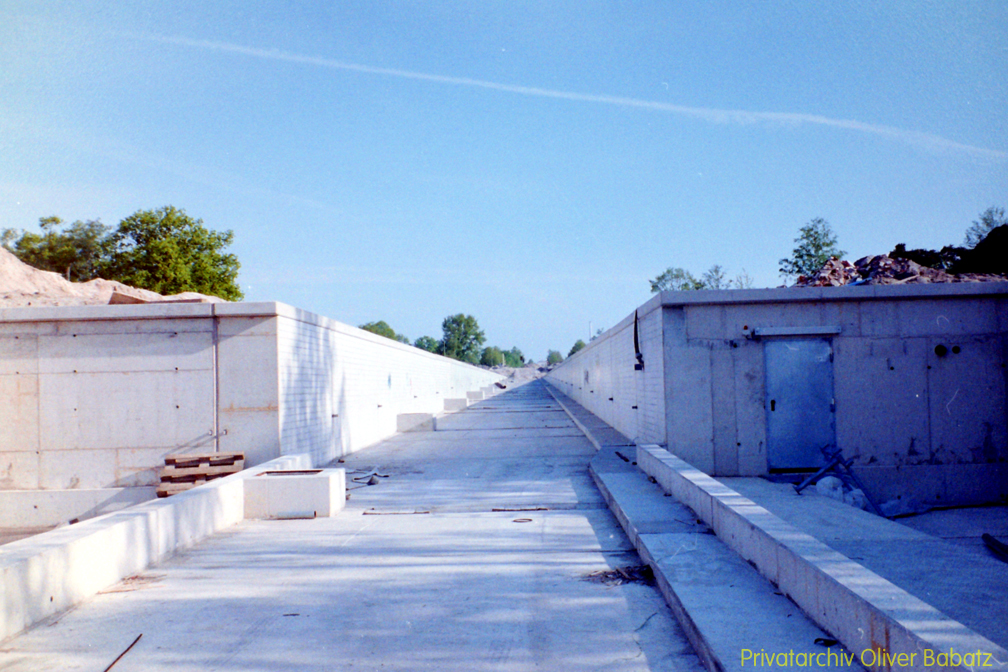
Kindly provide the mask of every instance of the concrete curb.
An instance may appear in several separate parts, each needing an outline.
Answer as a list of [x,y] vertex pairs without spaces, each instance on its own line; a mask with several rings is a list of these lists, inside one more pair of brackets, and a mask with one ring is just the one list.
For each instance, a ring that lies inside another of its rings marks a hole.
[[[848,649],[856,653],[869,652],[866,662],[879,658],[870,651],[883,650],[892,658],[905,653],[910,661],[907,665],[891,659],[866,666],[878,670],[1008,669],[1008,651],[788,523],[657,445],[645,445],[637,447],[637,464],[666,490],[693,510],[731,548],[793,600],[820,626],[835,635]],[[985,654],[975,665],[954,664],[953,651],[964,664],[963,654]],[[931,664],[925,664],[925,651],[931,651]],[[940,664],[943,653],[947,664]]]
[[266,470],[310,469],[312,465],[309,454],[284,456],[164,499],[155,500],[4,545],[0,549],[0,641],[15,635],[48,617],[65,610],[108,587],[223,529],[244,519],[244,479]]

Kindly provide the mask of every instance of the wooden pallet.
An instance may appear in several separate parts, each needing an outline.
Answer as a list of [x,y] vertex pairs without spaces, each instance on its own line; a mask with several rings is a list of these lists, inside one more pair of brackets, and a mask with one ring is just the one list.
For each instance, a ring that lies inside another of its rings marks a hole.
[[157,497],[165,497],[185,491],[214,479],[240,472],[244,467],[244,454],[240,452],[226,453],[171,455],[166,457],[157,492]]

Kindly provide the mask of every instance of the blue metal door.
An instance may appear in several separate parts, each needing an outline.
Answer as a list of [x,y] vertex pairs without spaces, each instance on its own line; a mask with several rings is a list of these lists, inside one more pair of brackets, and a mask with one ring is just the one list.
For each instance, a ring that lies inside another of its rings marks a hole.
[[768,465],[771,470],[811,469],[825,465],[821,447],[835,447],[835,409],[833,389],[832,349],[830,341],[823,339],[785,339],[764,341],[766,389],[767,447]]

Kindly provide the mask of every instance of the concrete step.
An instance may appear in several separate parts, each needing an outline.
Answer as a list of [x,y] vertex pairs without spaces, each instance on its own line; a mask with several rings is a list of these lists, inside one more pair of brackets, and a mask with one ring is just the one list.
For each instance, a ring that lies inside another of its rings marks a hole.
[[[666,491],[684,503],[715,530],[719,538],[792,599],[821,626],[830,630],[841,642],[864,657],[875,669],[1008,669],[1008,650],[839,551],[846,546],[831,539],[838,549],[795,526],[765,508],[656,445],[642,445],[635,450],[638,466]],[[875,536],[875,544],[885,544],[879,552],[895,554],[895,565],[899,565],[907,552],[925,551],[927,546],[908,543],[907,532],[891,521],[868,517],[864,530],[880,526],[887,529]],[[831,513],[856,528],[856,519],[869,515],[847,506]],[[805,529],[820,534],[832,527],[806,520]],[[995,637],[1003,637],[1004,623],[987,623]],[[939,598],[941,580],[934,578],[939,590],[917,592],[930,599]],[[967,586],[958,599],[962,601],[977,590]],[[970,605],[956,605],[954,598],[949,606],[977,608],[975,599]],[[878,664],[877,650],[884,651],[888,658]],[[808,508],[800,517],[813,517],[817,513]],[[861,552],[865,548],[857,545],[846,548]],[[1001,584],[992,577],[992,590]],[[802,504],[814,504],[807,497]],[[910,582],[920,587],[920,580]]]
[[[713,672],[730,671],[770,666],[760,654],[792,656],[789,667],[797,667],[800,660],[807,660],[809,667],[849,667],[839,661],[839,654],[852,655],[838,645],[827,647],[815,644],[816,639],[831,638],[805,616],[803,612],[751,566],[723,543],[685,506],[673,497],[667,495],[638,468],[616,456],[617,447],[602,448],[590,465],[590,471],[605,499],[643,560],[652,568],[658,586],[708,670]],[[856,655],[852,667],[860,670]]]

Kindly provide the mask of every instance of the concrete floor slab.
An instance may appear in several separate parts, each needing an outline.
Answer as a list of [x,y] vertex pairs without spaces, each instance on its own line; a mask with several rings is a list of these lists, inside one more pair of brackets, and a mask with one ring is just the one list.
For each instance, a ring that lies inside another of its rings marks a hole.
[[[143,638],[115,667],[116,672],[171,670],[484,670],[674,670],[700,672],[700,662],[654,586],[589,581],[594,573],[641,562],[587,477],[587,463],[596,451],[586,439],[544,437],[533,420],[511,440],[436,441],[441,432],[403,435],[346,458],[348,487],[353,487],[352,476],[377,464],[388,476],[378,484],[352,491],[346,509],[336,518],[287,521],[246,521],[2,645],[1,670],[103,669],[142,632]],[[493,397],[502,414],[550,400],[538,381]],[[422,438],[414,455],[409,442]]]

